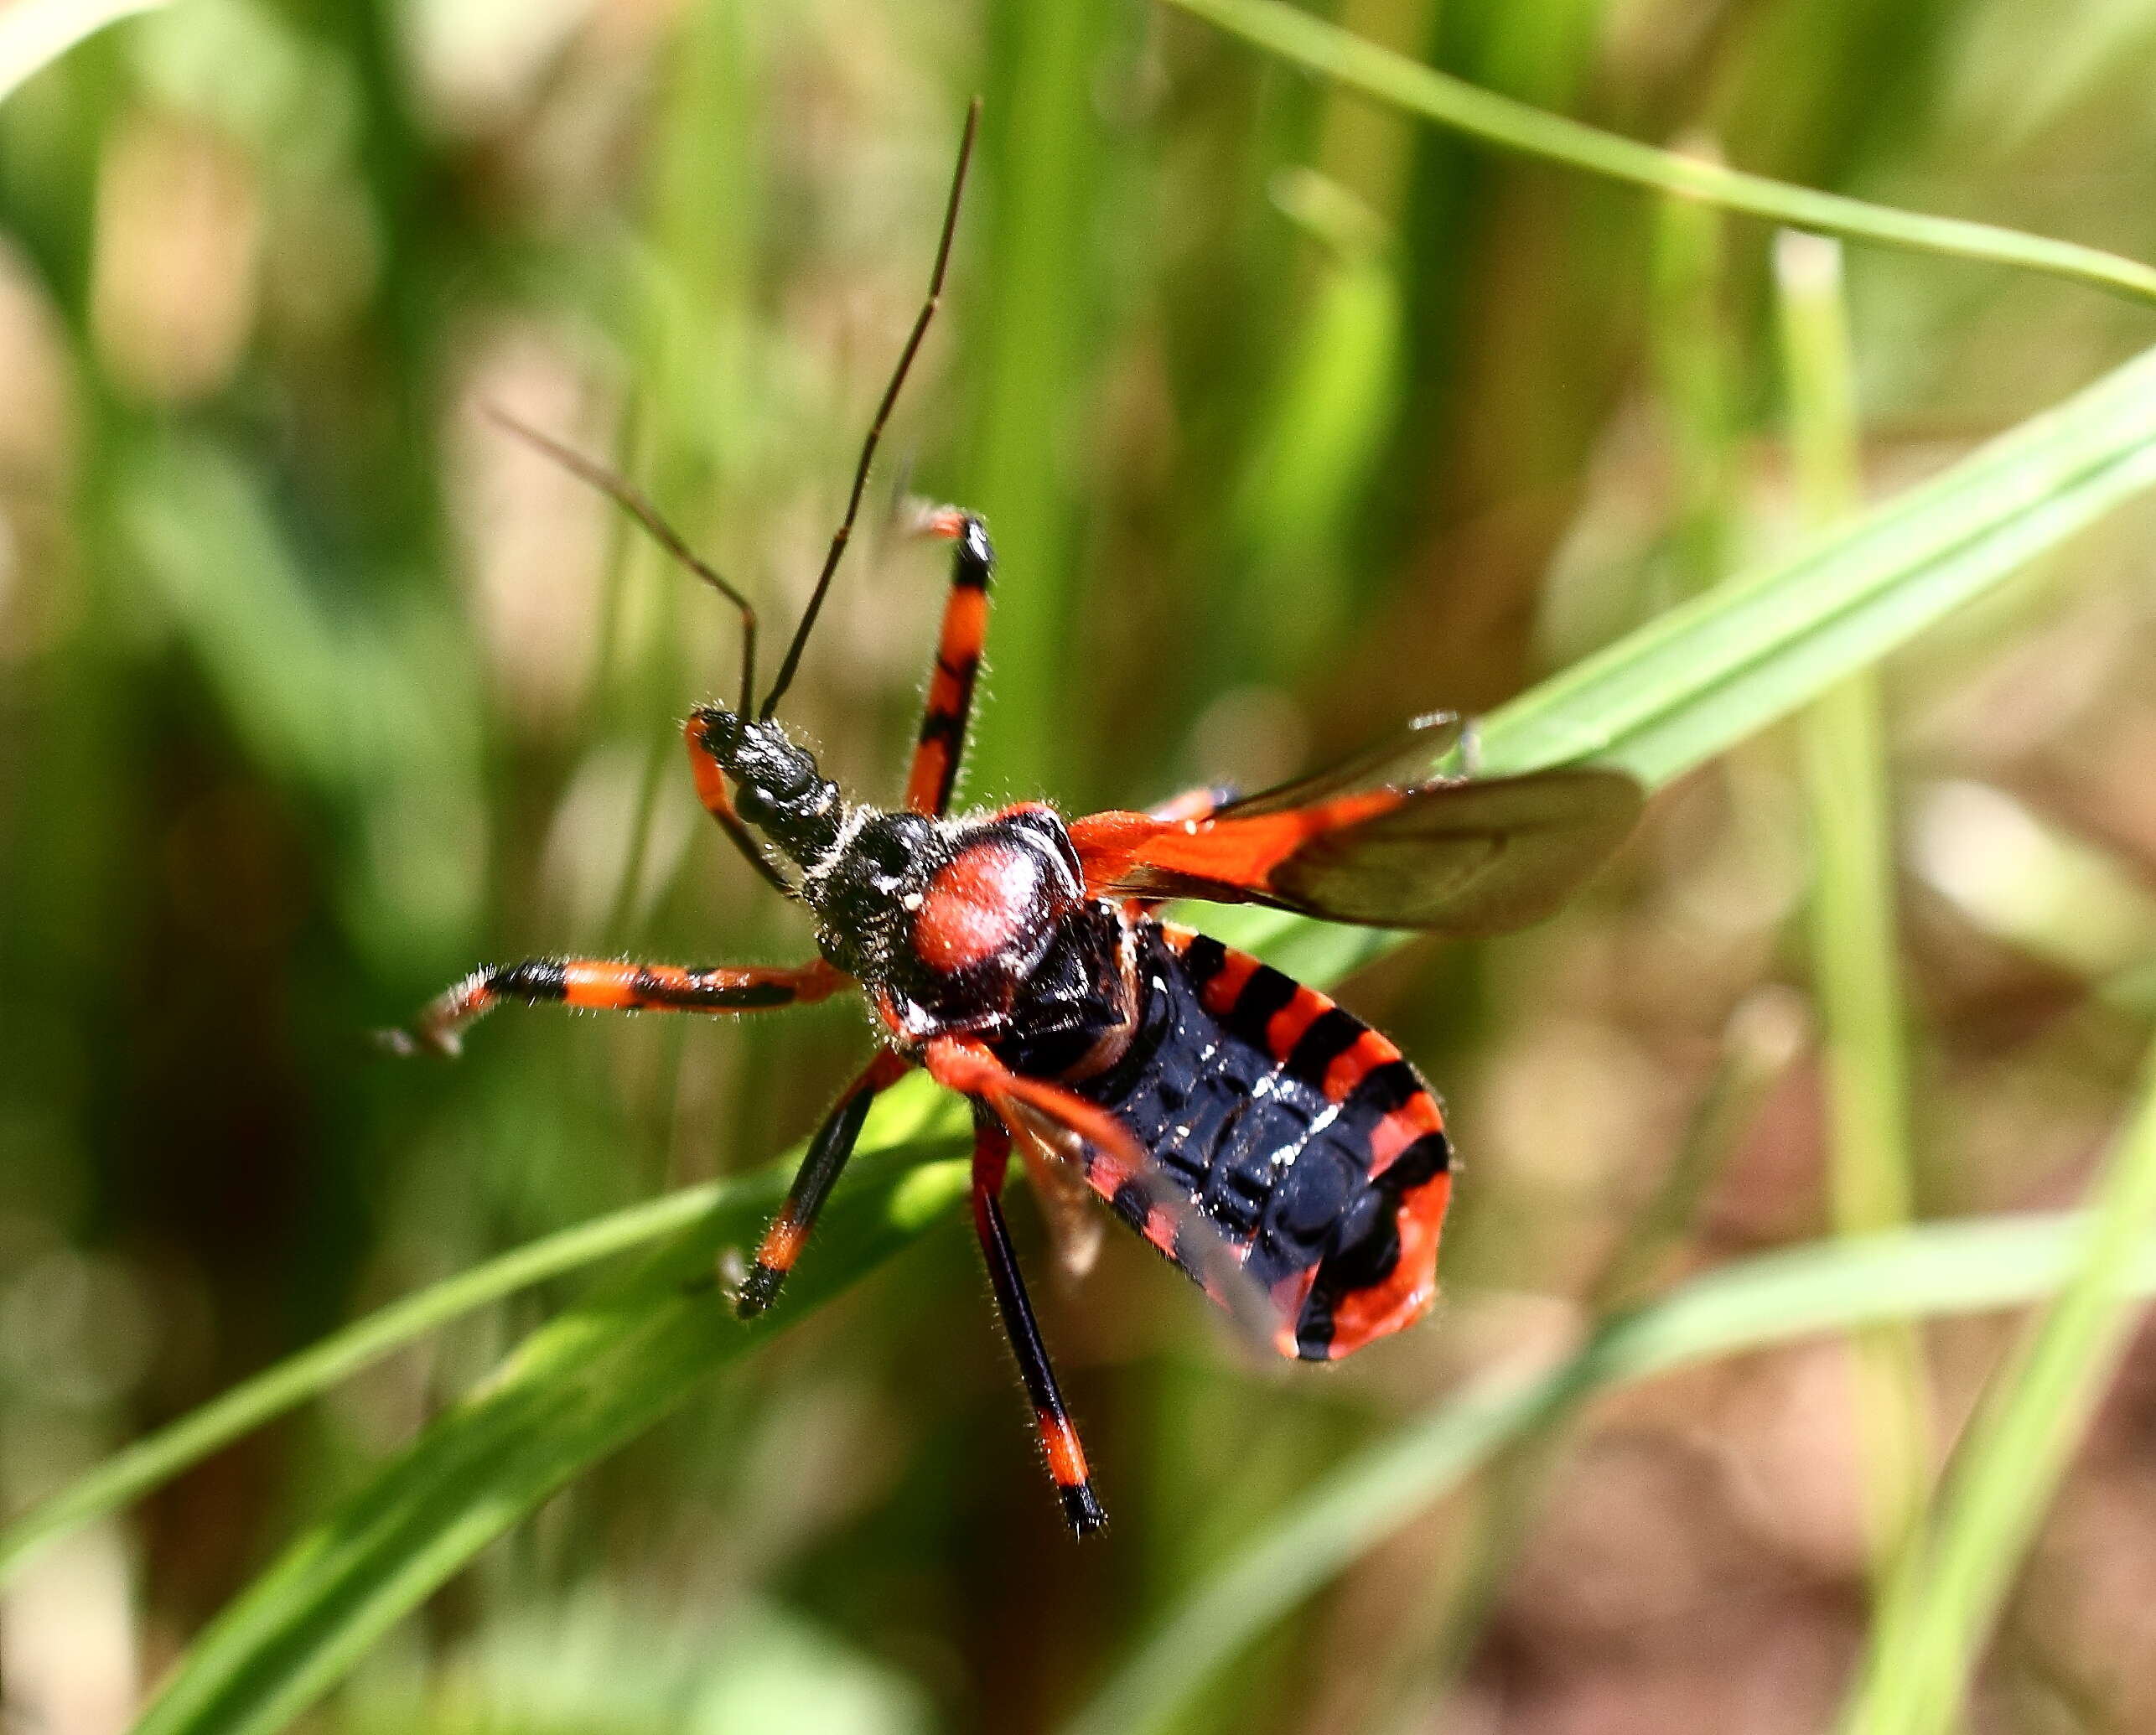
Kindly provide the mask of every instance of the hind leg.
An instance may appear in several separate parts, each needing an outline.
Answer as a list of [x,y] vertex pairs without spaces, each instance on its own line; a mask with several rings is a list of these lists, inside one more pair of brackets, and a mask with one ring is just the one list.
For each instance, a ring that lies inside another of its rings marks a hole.
[[975,1225],[1002,1318],[1034,1415],[1038,1432],[1067,1522],[1076,1536],[1095,1534],[1107,1527],[1107,1515],[1094,1490],[1081,1444],[1060,1391],[1022,1279],[999,1203],[1010,1154],[1011,1133],[992,1111],[977,1101],[972,1197]]

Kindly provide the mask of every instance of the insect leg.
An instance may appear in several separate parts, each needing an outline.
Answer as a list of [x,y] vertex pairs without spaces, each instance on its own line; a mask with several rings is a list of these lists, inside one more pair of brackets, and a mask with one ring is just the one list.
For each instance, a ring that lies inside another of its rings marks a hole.
[[1125,1123],[1062,1085],[1012,1071],[976,1038],[942,1036],[927,1043],[921,1062],[938,1084],[986,1101],[1008,1124],[1017,1124],[1073,1148],[1070,1158],[1089,1184],[1132,1230],[1191,1276],[1255,1343],[1271,1343],[1273,1327],[1266,1297],[1241,1268],[1241,1254],[1162,1172]]
[[1081,1445],[1059,1389],[1023,1282],[999,1202],[1011,1148],[1011,1133],[992,1111],[977,1101],[972,1199],[976,1227],[999,1309],[1026,1390],[1067,1523],[1076,1536],[1095,1534],[1106,1527],[1107,1515],[1094,1491]]
[[879,1054],[846,1090],[815,1134],[782,1209],[764,1235],[737,1299],[737,1314],[744,1319],[754,1318],[770,1308],[796,1260],[829,1192],[852,1154],[874,1098],[910,1069],[910,1063],[888,1049]]
[[821,959],[802,966],[689,967],[589,959],[533,959],[475,971],[425,1007],[409,1029],[385,1032],[381,1040],[392,1051],[404,1055],[426,1050],[452,1056],[460,1051],[462,1027],[505,1000],[562,1004],[585,1009],[728,1013],[769,1009],[821,1000],[848,984],[852,979]]
[[1097,1160],[1112,1163],[1119,1173],[1135,1173],[1148,1162],[1143,1149],[1129,1129],[1112,1116],[1061,1086],[1013,1072],[977,1038],[948,1036],[931,1038],[922,1051],[922,1064],[938,1083],[959,1094],[987,1100],[992,1107],[1033,1114],[1092,1146]]
[[949,806],[963,749],[987,624],[988,593],[993,570],[993,552],[980,518],[956,508],[941,508],[924,520],[927,532],[955,541],[951,590],[947,598],[924,715],[906,785],[904,804],[909,811],[941,816]]
[[733,844],[764,879],[789,898],[798,898],[799,893],[735,811],[722,766],[706,743],[705,727],[713,712],[701,707],[686,721],[684,735],[699,799]]

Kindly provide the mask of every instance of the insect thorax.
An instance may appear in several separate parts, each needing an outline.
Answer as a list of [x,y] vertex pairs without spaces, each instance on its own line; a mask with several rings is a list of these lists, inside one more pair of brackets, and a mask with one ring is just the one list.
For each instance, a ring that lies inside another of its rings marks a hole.
[[832,962],[858,976],[904,1041],[921,1041],[940,1033],[969,1031],[995,1039],[1019,1030],[1097,1017],[1105,989],[1111,1006],[1118,1005],[1120,919],[1111,908],[1087,901],[1077,860],[1060,818],[1045,806],[1029,805],[988,816],[940,821],[908,813],[857,812],[827,869],[811,874],[807,892],[819,915],[819,943]]

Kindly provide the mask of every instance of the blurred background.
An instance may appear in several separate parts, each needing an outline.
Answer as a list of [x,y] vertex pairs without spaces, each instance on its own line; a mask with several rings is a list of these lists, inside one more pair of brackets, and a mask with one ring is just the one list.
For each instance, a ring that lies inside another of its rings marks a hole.
[[[796,959],[807,936],[697,811],[676,729],[692,704],[732,691],[733,624],[586,490],[476,416],[490,401],[621,466],[775,619],[799,606],[842,505],[857,443],[922,291],[967,96],[987,102],[946,304],[894,423],[858,543],[788,709],[856,795],[896,795],[943,588],[941,552],[894,533],[907,489],[983,510],[1004,561],[968,798],[1134,806],[1197,780],[1272,779],[1436,707],[1484,709],[1794,536],[1765,229],[1490,154],[1309,81],[1175,12],[1128,0],[184,0],[96,38],[0,106],[0,1491],[9,1510],[364,1310],[560,1225],[769,1158],[806,1132],[870,1040],[850,1004],[733,1024],[505,1013],[455,1065],[389,1064],[365,1040],[475,962],[554,950],[697,962]],[[1469,1375],[1564,1342],[1681,1152],[1699,1181],[1663,1277],[1822,1231],[1822,1098],[1801,919],[1808,853],[1789,743],[1768,738],[1664,794],[1624,855],[1558,922],[1498,944],[1408,949],[1346,987],[1446,1095],[1465,1161],[1441,1318],[1333,1370],[1252,1368],[1195,1292],[1123,1236],[1082,1287],[1057,1286],[1029,1204],[1018,1233],[1117,1528],[1083,1550],[1063,1538],[967,1230],[953,1221],[561,1496],[403,1625],[307,1727],[333,1731],[1035,1731],[1068,1714],[1174,1593],[1332,1463]],[[1725,1362],[1594,1407],[1569,1456],[1509,1508],[1485,1486],[1418,1520],[1247,1659],[1183,1725],[1192,1731],[1797,1732],[1822,1727],[1864,1622],[1867,1558],[1847,1349],[1829,1343]],[[1890,687],[1922,1213],[1948,1216],[2072,1201],[2112,1126],[2156,1003],[2156,638],[2146,512],[2121,515],[1896,661]],[[1789,179],[2156,256],[2156,7],[2143,0],[1339,0],[1349,28],[1521,99]],[[46,1555],[0,1593],[0,1718],[40,1735],[104,1735],[251,1574],[587,1280],[475,1315]],[[2148,315],[2075,286],[1946,260],[1858,252],[1849,266],[1870,494],[1903,487],[2149,342]],[[2048,1529],[1995,1650],[1975,1726],[2029,1731],[2148,1728],[2156,1712],[2156,1349],[2135,1357]],[[2007,1328],[1982,1320],[1925,1333],[1943,1440]]]

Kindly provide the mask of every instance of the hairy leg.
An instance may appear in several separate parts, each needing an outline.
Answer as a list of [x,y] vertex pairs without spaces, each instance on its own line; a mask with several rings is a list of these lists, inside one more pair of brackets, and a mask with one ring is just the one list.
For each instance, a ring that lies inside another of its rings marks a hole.
[[943,508],[925,520],[929,532],[955,541],[951,590],[947,598],[924,715],[906,785],[904,805],[912,812],[941,816],[949,806],[966,740],[976,682],[986,636],[993,552],[980,518],[956,508]]
[[756,1317],[771,1306],[785,1278],[794,1266],[827,1195],[852,1154],[874,1098],[911,1069],[911,1063],[892,1051],[881,1052],[841,1095],[813,1137],[782,1209],[764,1235],[737,1300],[737,1313],[744,1319]]
[[1037,1428],[1067,1523],[1077,1536],[1096,1533],[1107,1526],[1107,1515],[1094,1490],[1083,1449],[1063,1399],[1024,1288],[998,1200],[1010,1154],[1011,1134],[993,1111],[977,1102],[972,1196],[975,1225],[1003,1323],[1034,1413]]
[[534,959],[476,971],[425,1007],[409,1028],[384,1033],[384,1044],[399,1054],[427,1050],[453,1056],[460,1050],[462,1028],[505,1000],[599,1010],[684,1012],[717,1014],[770,1009],[820,1000],[848,985],[852,979],[821,959],[804,966],[696,968],[590,959]]

